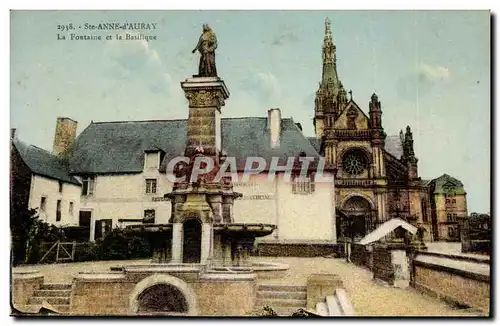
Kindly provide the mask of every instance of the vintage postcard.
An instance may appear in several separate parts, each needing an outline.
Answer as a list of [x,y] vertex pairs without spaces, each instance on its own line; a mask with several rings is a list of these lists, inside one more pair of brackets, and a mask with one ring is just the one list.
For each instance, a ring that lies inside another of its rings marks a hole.
[[10,11],[10,152],[11,316],[233,316],[242,317],[491,316],[490,119],[490,36],[491,12],[485,11],[82,11]]

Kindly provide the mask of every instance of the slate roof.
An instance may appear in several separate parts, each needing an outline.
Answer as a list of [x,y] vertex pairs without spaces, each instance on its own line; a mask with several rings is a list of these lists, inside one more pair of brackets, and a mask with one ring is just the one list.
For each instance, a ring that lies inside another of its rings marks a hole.
[[465,195],[466,193],[462,182],[459,180],[447,174],[444,174],[439,177],[432,180],[429,184],[433,189],[433,194],[443,194],[450,193],[454,195]]
[[[158,149],[166,153],[159,170],[164,170],[166,165],[171,159],[183,155],[186,142],[186,132],[187,120],[168,120],[91,123],[76,139],[70,158],[70,171],[77,174],[92,173],[98,174],[113,173],[138,173],[143,171],[144,151]],[[264,158],[269,164],[272,157],[280,157],[279,164],[285,164],[288,157],[296,157],[303,151],[308,156],[319,158],[319,153],[291,118],[283,118],[281,123],[280,146],[276,148],[271,148],[270,133],[268,129],[266,117],[246,117],[244,118],[221,118],[222,149],[226,151],[228,156],[236,158],[238,169],[243,169],[247,157],[255,156]]]
[[308,141],[309,140],[311,144],[319,154],[320,151],[321,145],[321,138],[313,137],[308,137]]
[[69,174],[68,164],[66,162],[50,152],[32,145],[28,145],[18,139],[14,139],[13,144],[18,151],[24,161],[30,169],[32,173],[49,178],[78,185],[80,185],[80,182]]
[[385,142],[385,150],[398,159],[400,159],[403,154],[403,151],[400,139],[401,138],[397,135],[391,135],[386,137]]

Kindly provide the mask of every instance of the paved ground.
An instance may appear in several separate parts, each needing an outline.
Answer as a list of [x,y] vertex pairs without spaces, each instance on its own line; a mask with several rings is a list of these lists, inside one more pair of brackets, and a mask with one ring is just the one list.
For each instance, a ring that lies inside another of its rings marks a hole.
[[274,257],[272,258],[258,258],[263,260],[284,263],[290,266],[289,275],[285,278],[273,280],[265,280],[261,283],[279,283],[305,285],[307,274],[314,273],[332,273],[337,274],[341,277],[352,304],[358,316],[473,316],[479,314],[469,311],[456,309],[438,299],[420,293],[412,288],[404,289],[393,288],[373,281],[373,275],[370,271],[346,262],[341,259],[309,258],[300,258]]
[[[313,273],[332,273],[337,274],[343,279],[344,285],[358,316],[455,316],[476,315],[476,313],[465,310],[455,309],[442,301],[420,293],[413,289],[396,289],[373,281],[372,274],[368,270],[346,263],[343,259],[268,257],[254,259],[284,263],[289,265],[290,269],[287,276],[280,279],[259,281],[263,283],[272,284],[288,284],[305,285],[307,275]],[[48,265],[36,265],[14,268],[13,271],[20,271],[37,270],[43,273],[45,277],[45,282],[70,282],[80,272],[106,272],[111,267],[115,266],[132,265],[148,263],[150,260],[136,260],[132,261],[117,261],[95,262]]]
[[104,272],[109,272],[111,267],[129,265],[136,265],[147,264],[151,262],[150,258],[145,260],[109,261],[79,262],[77,263],[51,264],[45,264],[25,266],[13,268],[13,272],[18,271],[31,271],[36,270],[40,272],[44,275],[44,283],[71,283],[74,277],[78,275],[79,272],[91,273]]

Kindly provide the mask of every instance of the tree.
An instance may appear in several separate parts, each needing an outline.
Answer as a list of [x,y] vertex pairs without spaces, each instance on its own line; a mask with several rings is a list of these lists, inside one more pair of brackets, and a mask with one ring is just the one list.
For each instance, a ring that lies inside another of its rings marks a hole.
[[29,209],[14,195],[11,204],[10,220],[11,236],[11,244],[12,264],[16,265],[24,263],[37,263],[40,258],[41,242],[53,242],[65,239],[64,232],[59,228],[49,224],[39,219],[38,215],[35,209]]

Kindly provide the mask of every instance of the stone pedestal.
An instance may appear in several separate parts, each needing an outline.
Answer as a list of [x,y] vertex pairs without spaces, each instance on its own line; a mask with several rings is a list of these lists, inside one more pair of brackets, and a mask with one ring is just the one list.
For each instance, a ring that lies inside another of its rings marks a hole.
[[409,258],[407,252],[407,246],[401,242],[390,242],[388,243],[375,245],[373,249],[373,271],[375,279],[379,279],[393,286],[401,288],[409,287],[410,283],[410,267]]
[[180,84],[189,102],[189,111],[187,135],[187,142],[185,152],[185,156],[192,157],[196,152],[197,147],[202,146],[204,155],[216,158],[218,163],[218,155],[221,150],[221,125],[220,108],[225,105],[225,101],[229,96],[229,92],[223,80],[217,77],[197,77],[187,79]]

